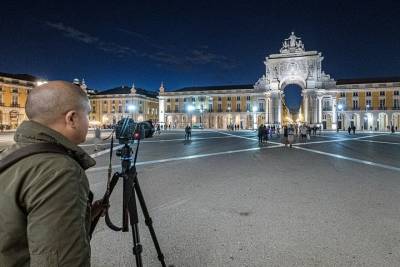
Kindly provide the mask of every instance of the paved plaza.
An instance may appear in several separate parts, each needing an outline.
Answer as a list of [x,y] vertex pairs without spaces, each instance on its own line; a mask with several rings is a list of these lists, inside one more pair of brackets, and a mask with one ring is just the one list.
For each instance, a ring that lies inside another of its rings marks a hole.
[[[194,130],[191,141],[184,141],[184,131],[172,130],[141,142],[138,160],[138,177],[166,262],[175,266],[387,266],[400,266],[400,135],[381,132],[361,132],[351,136],[344,132],[323,132],[309,140],[299,141],[291,148],[283,146],[280,138],[274,136],[268,144],[259,145],[255,131],[224,131]],[[111,231],[102,220],[97,227],[92,242],[92,262],[94,267],[117,266],[135,266],[131,233],[119,233]],[[87,172],[91,186],[97,199],[102,196],[106,187],[109,143],[105,141],[103,150],[95,154],[91,139],[93,135],[89,132],[88,141],[81,146],[96,158],[97,165]],[[140,214],[140,236],[143,246],[143,261],[145,266],[159,266],[156,253],[148,231]],[[118,224],[121,220],[121,188],[120,184],[111,197],[111,216]],[[10,133],[0,135],[0,148],[9,144]],[[120,170],[120,160],[114,155],[112,164],[115,172]],[[103,137],[107,136],[108,132],[103,132]]]

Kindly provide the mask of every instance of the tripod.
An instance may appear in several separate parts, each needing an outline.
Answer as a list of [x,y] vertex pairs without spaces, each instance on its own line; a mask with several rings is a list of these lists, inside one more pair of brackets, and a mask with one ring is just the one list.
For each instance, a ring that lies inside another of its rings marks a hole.
[[[166,267],[164,256],[161,251],[153,226],[152,221],[145,203],[142,192],[140,188],[137,176],[136,165],[135,167],[140,142],[140,138],[138,138],[133,165],[131,167],[132,156],[132,149],[126,142],[117,155],[122,157],[122,173],[115,172],[108,186],[107,191],[103,199],[103,203],[107,205],[112,192],[119,179],[123,178],[123,202],[122,223],[122,227],[118,227],[112,223],[107,210],[105,221],[108,227],[115,231],[129,232],[129,221],[131,226],[133,242],[133,253],[135,256],[137,267],[141,267],[143,266],[141,254],[142,252],[142,245],[140,244],[140,240],[138,224],[138,215],[136,197],[137,196],[142,211],[145,219],[145,223],[149,229],[151,237],[157,252],[158,258],[162,266]],[[94,223],[94,227],[92,222],[92,232],[98,220],[98,219]]]

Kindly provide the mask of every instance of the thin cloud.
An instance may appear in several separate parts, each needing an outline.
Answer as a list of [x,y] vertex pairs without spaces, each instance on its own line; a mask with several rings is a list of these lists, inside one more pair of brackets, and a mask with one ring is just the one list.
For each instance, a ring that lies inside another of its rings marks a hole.
[[98,42],[99,39],[86,33],[80,31],[71,27],[67,26],[60,22],[56,23],[48,22],[46,22],[46,25],[57,30],[62,32],[65,36],[75,40],[81,42],[88,44],[92,44]]
[[199,65],[214,64],[224,69],[231,69],[237,66],[233,61],[224,56],[215,54],[208,51],[209,47],[208,45],[203,45],[198,48],[191,51],[179,51],[185,53],[179,56],[171,52],[171,50],[177,50],[176,46],[166,45],[159,45],[154,42],[150,37],[140,33],[126,29],[118,28],[117,30],[123,33],[134,37],[146,44],[149,48],[150,47],[154,48],[159,51],[145,55],[149,58],[154,61],[164,64],[169,64],[190,67],[188,66]]
[[46,22],[46,25],[50,27],[63,33],[64,36],[73,39],[73,40],[87,44],[94,45],[99,49],[105,52],[116,55],[116,56],[121,57],[133,55],[137,55],[137,51],[127,46],[120,45],[116,43],[112,42],[107,42],[100,40],[100,38],[91,35],[87,33],[81,31],[69,26],[67,26],[60,22],[55,23],[51,22]]
[[66,37],[82,43],[95,46],[98,49],[107,53],[122,57],[133,56],[147,58],[160,64],[175,65],[179,67],[191,67],[197,65],[202,65],[213,64],[226,69],[230,69],[236,66],[233,62],[224,56],[215,54],[208,51],[208,46],[201,46],[200,48],[189,51],[180,51],[181,55],[177,55],[168,50],[175,50],[177,47],[169,46],[156,45],[148,36],[135,32],[124,29],[116,29],[119,31],[137,38],[143,41],[147,46],[158,50],[151,53],[147,52],[139,52],[131,47],[112,42],[107,42],[97,37],[79,30],[75,28],[65,25],[61,22],[45,22],[47,26],[60,32]]

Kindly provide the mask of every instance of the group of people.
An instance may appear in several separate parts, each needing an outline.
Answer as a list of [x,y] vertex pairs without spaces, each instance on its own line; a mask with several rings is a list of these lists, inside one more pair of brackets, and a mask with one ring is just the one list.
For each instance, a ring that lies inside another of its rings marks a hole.
[[191,132],[192,130],[190,125],[187,125],[185,128],[185,140],[191,140]]
[[258,137],[259,143],[263,143],[268,141],[268,138],[272,139],[273,134],[277,134],[276,135],[278,138],[280,135],[280,128],[278,127],[273,126],[269,126],[261,124],[258,128]]
[[227,130],[236,131],[244,128],[238,124],[228,124],[227,126]]
[[348,134],[350,135],[352,131],[354,136],[355,134],[356,128],[353,124],[352,126],[349,126],[347,130],[348,130]]

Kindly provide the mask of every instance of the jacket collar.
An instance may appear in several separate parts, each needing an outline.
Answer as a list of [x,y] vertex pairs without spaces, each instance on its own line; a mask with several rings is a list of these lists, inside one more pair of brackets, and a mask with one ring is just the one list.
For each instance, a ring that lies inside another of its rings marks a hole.
[[68,150],[68,151],[82,167],[85,170],[95,165],[96,164],[95,160],[88,155],[84,150],[70,141],[64,136],[60,133],[46,126],[34,121],[23,121],[16,131],[14,138],[15,142],[19,144],[27,144],[43,142],[50,143],[55,143],[62,146]]

